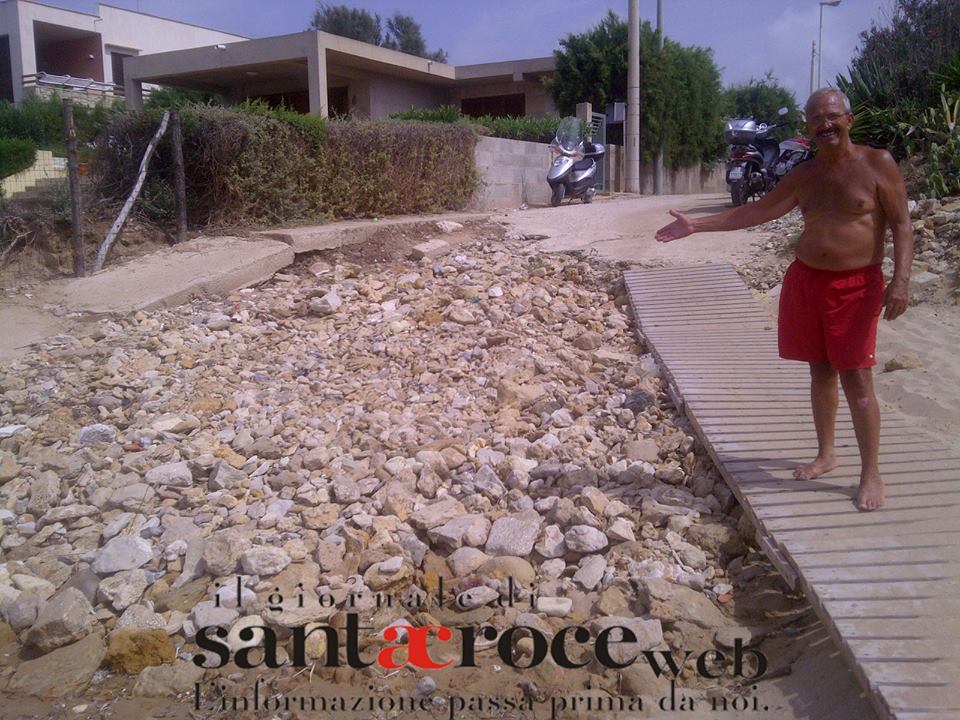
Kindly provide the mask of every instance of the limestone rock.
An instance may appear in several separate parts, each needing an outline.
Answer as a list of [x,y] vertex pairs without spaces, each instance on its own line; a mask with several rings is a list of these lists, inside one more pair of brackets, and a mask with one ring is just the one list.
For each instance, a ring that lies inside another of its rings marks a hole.
[[485,551],[491,555],[526,556],[530,554],[537,539],[542,521],[539,514],[533,510],[514,515],[499,518],[493,524],[486,542]]
[[153,555],[151,543],[139,536],[121,535],[112,539],[98,551],[92,565],[93,571],[99,575],[107,575],[122,571],[138,568],[150,561]]
[[172,462],[155,467],[147,471],[144,477],[145,482],[153,486],[161,486],[188,487],[193,485],[193,476],[187,462]]
[[40,610],[35,623],[26,634],[25,640],[26,644],[36,647],[42,652],[48,652],[76,641],[89,634],[93,628],[95,620],[92,606],[83,593],[74,588],[67,588],[56,595]]
[[176,657],[176,649],[164,630],[152,629],[127,628],[114,631],[109,635],[105,661],[113,671],[133,675],[139,674],[144,668],[173,662]]
[[586,553],[598,552],[607,547],[608,541],[604,533],[596,528],[585,525],[577,525],[570,528],[564,535],[564,541],[568,549],[575,552]]
[[61,647],[34,659],[24,661],[16,669],[8,687],[9,691],[45,698],[51,698],[78,695],[86,690],[105,657],[105,649],[103,638],[97,634],[90,634],[77,642]]
[[241,556],[240,560],[244,573],[265,577],[269,577],[278,574],[291,563],[291,558],[283,549],[269,546],[255,546],[245,551]]

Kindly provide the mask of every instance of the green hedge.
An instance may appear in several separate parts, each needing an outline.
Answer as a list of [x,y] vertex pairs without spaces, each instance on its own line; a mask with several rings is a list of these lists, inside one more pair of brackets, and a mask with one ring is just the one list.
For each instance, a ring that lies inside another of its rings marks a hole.
[[[62,101],[57,95],[46,99],[30,96],[19,105],[15,106],[4,100],[0,100],[0,137],[31,139],[39,149],[51,150],[56,155],[65,156],[66,152]],[[102,104],[92,107],[74,103],[74,120],[77,132],[77,139],[81,147],[94,141],[100,132],[118,112],[114,107]]]
[[473,126],[479,133],[496,137],[535,142],[548,143],[553,140],[561,118],[557,117],[495,117],[491,116],[473,117],[463,115],[458,108],[451,106],[443,106],[435,109],[412,109],[391,114],[390,119],[459,124]]
[[[236,108],[193,105],[181,109],[189,218],[194,225],[254,223],[269,224],[326,218],[343,218],[434,211],[463,208],[478,184],[473,152],[477,134],[468,127],[411,122],[329,121],[284,110],[272,111],[259,103]],[[132,187],[143,151],[159,124],[159,111],[119,115],[100,136],[95,170],[103,196],[117,200],[123,199]],[[172,216],[172,197],[168,188],[172,170],[168,137],[159,145],[143,195],[143,207],[159,219]]]
[[0,179],[9,176],[31,167],[35,162],[37,150],[36,144],[32,140],[26,139],[6,137],[0,137]]

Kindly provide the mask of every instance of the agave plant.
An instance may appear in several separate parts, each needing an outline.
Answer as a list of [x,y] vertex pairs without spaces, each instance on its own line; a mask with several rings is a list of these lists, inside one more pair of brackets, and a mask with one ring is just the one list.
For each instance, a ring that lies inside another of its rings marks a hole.
[[931,73],[934,79],[942,84],[946,91],[960,93],[960,53],[957,53],[952,60],[944,65],[939,72]]

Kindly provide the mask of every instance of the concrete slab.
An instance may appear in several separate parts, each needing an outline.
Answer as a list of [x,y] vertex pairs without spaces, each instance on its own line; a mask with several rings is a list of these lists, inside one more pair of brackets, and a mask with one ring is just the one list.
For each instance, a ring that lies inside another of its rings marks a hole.
[[309,226],[263,231],[256,234],[260,237],[282,242],[290,246],[296,254],[340,247],[346,245],[361,243],[373,238],[377,232],[386,227],[410,225],[419,225],[441,221],[451,221],[460,222],[486,220],[491,216],[487,213],[448,213],[432,215],[399,216],[381,220],[366,219],[333,223],[328,225]]
[[201,237],[173,247],[144,256],[124,265],[111,268],[90,277],[57,281],[46,286],[38,293],[45,304],[61,306],[65,311],[95,314],[127,313],[153,308],[174,306],[196,296],[222,294],[263,281],[294,261],[294,253],[288,244],[264,239],[249,240],[233,237]]

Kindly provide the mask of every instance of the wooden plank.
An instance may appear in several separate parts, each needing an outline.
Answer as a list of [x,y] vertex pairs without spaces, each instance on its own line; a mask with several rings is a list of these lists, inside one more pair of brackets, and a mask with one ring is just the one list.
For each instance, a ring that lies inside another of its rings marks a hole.
[[[824,493],[818,488],[804,490],[776,492],[752,493],[748,491],[751,506],[758,512],[763,509],[788,508],[803,512],[810,506],[824,504],[827,508],[832,501],[825,499]],[[900,497],[957,497],[960,493],[960,480],[953,481],[928,483],[921,487],[902,485],[887,485],[885,494],[888,499]],[[837,503],[847,501],[838,499]]]
[[[774,506],[759,505],[751,501],[754,514],[765,522],[787,518],[797,518],[845,516],[851,511],[851,503],[856,495],[855,487],[851,485],[845,497],[822,497],[821,502],[791,503]],[[950,507],[960,510],[960,485],[951,492],[924,495],[912,493],[898,487],[899,493],[885,492],[886,507],[899,510]]]
[[860,619],[838,620],[834,623],[836,630],[846,638],[853,639],[885,639],[889,640],[900,639],[923,639],[941,632],[943,623],[939,619],[925,618],[900,619],[895,622],[884,620],[868,620]]
[[[957,525],[956,514],[948,517],[923,518],[922,523],[915,520],[902,520],[901,522],[870,525],[866,524],[858,525],[855,534],[848,528],[816,528],[780,529],[776,530],[778,544],[788,544],[793,539],[804,541],[820,538],[825,540],[846,539],[850,541],[858,540],[873,542],[876,538],[885,536],[891,533],[907,533],[916,528],[928,532],[953,530]],[[866,515],[879,515],[883,513],[862,513]]]
[[950,650],[944,643],[931,642],[930,638],[916,639],[869,639],[845,638],[844,642],[860,661],[891,661],[936,663],[949,656]]
[[[944,476],[937,476],[937,480],[948,480],[960,478],[960,474],[951,464],[957,461],[948,451],[931,449],[925,444],[908,443],[896,445],[888,442],[880,458],[881,471],[883,475],[907,472],[914,475],[918,472],[946,472]],[[798,456],[795,451],[790,450],[778,457],[771,457],[772,453],[761,450],[750,453],[717,453],[725,468],[740,484],[763,480],[791,479],[795,468],[813,458]],[[819,482],[836,478],[850,477],[853,472],[858,478],[860,469],[860,457],[858,448],[844,439],[845,444],[836,446],[837,467],[815,479]],[[924,463],[922,467],[910,467],[911,463],[918,464]]]
[[850,548],[849,544],[842,542],[810,542],[790,541],[788,551],[792,554],[802,553],[811,556],[823,553],[830,553],[848,549],[854,556],[862,552],[881,552],[888,549],[907,549],[911,548],[920,549],[953,546],[960,544],[960,526],[949,533],[926,533],[922,532],[912,533],[908,536],[895,536],[875,540],[869,548]]
[[745,314],[762,315],[757,309],[756,303],[751,297],[724,297],[725,293],[703,293],[697,296],[685,295],[682,299],[682,305],[678,308],[678,298],[650,295],[643,299],[638,298],[638,309],[642,312],[645,319],[660,313],[664,314],[692,308],[702,308],[705,316],[711,316],[717,312],[730,308],[742,309]]
[[813,585],[851,583],[860,584],[865,591],[869,583],[882,583],[886,586],[894,586],[901,583],[938,580],[951,581],[955,589],[960,589],[960,563],[947,561],[942,563],[931,564],[889,565],[864,565],[836,567],[813,567],[806,565],[802,567],[804,578]]
[[[849,570],[853,578],[849,581],[837,580],[810,582],[806,584],[816,596],[822,600],[856,599],[867,600],[889,599],[894,600],[926,600],[937,603],[941,600],[957,600],[956,596],[960,586],[956,578],[911,578],[900,581],[892,580],[882,580],[870,581],[863,578],[869,577],[869,569],[855,568]],[[842,571],[835,570],[839,578]],[[808,577],[804,571],[804,580]]]
[[[951,668],[949,663],[939,663],[933,664],[917,663],[887,662],[864,659],[862,666],[868,680],[873,683],[898,687],[925,687],[929,692],[929,707],[935,707],[936,697],[935,689],[956,682],[955,668]],[[943,700],[952,704],[942,706],[953,710],[960,709],[960,700],[955,696],[951,698],[941,696]]]
[[[817,455],[818,445],[814,435],[790,440],[768,440],[761,436],[754,438],[734,439],[714,442],[712,446],[718,455],[725,456],[734,455],[743,459],[748,459],[762,455],[766,457],[774,457],[806,462]],[[888,451],[881,459],[881,468],[885,462],[895,462],[898,449],[913,452],[918,444],[908,438],[897,438],[892,431],[888,434],[881,434],[881,447]],[[838,453],[841,448],[856,449],[857,443],[852,433],[838,431],[834,440]],[[934,467],[929,469],[948,469],[953,460],[945,460],[941,467]],[[806,457],[812,452],[812,456]]]
[[960,601],[939,598],[935,601],[910,599],[833,600],[825,598],[822,603],[823,607],[833,619],[884,619],[891,620],[899,618],[913,619],[918,618],[929,618],[943,623],[944,614],[950,612],[957,614],[960,610]]
[[777,518],[763,521],[768,531],[779,533],[821,529],[826,532],[845,532],[850,538],[857,537],[862,527],[887,527],[892,529],[906,523],[917,524],[933,519],[953,519],[956,523],[958,514],[956,505],[942,506],[936,506],[914,509],[884,508],[884,512],[876,513],[850,512],[838,513],[816,517],[799,517]]

